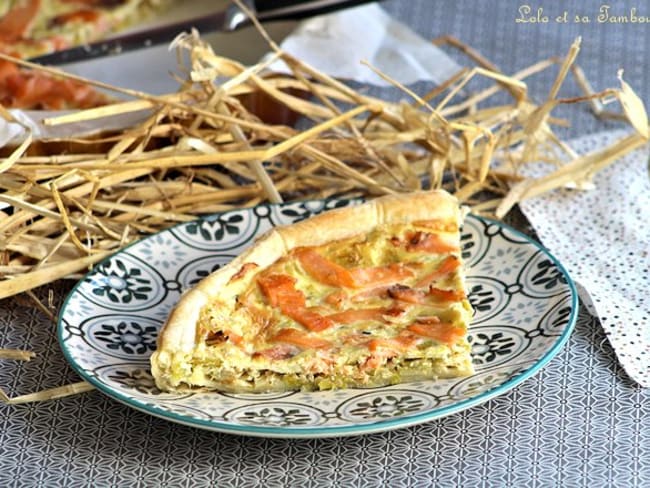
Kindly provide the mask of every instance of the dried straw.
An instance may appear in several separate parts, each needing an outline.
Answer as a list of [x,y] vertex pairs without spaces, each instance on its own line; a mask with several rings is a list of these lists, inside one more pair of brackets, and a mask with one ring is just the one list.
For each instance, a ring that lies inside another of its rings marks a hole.
[[0,401],[7,404],[12,405],[53,400],[93,390],[93,386],[86,382],[78,382],[75,383],[44,390],[34,393],[27,394],[14,397],[10,397],[0,388]]
[[[248,67],[217,55],[195,33],[179,36],[173,47],[189,53],[190,65],[181,68],[188,75],[178,93],[156,96],[89,80],[18,60],[23,66],[71,78],[136,98],[129,101],[50,118],[44,124],[63,125],[79,121],[97,121],[120,114],[149,111],[143,122],[125,128],[121,133],[37,142],[28,137],[0,161],[0,200],[15,209],[0,222],[0,299],[80,272],[137,238],[206,213],[273,201],[332,196],[364,196],[419,190],[428,176],[430,187],[444,187],[480,212],[502,216],[521,199],[577,182],[647,140],[647,118],[643,104],[621,77],[621,87],[594,93],[575,62],[581,45],[578,38],[564,58],[539,62],[513,76],[505,75],[471,48],[448,36],[442,40],[465,53],[478,65],[462,71],[433,91],[420,96],[368,65],[411,98],[412,103],[395,103],[367,97],[285,53],[270,40],[274,60],[284,60],[292,74],[267,76],[261,74],[271,61]],[[603,152],[579,158],[554,132],[552,112],[559,104],[619,100],[623,115],[638,135]],[[524,78],[556,64],[561,66],[546,100],[539,105],[530,100]],[[556,98],[568,74],[573,73],[586,94],[576,100]],[[549,175],[539,180],[521,179],[522,167],[533,161],[549,161]],[[467,91],[476,76],[492,80],[493,84],[455,104],[456,96]],[[504,90],[513,98],[511,104],[489,105],[489,98]],[[312,121],[311,127],[298,132],[292,124],[297,117]],[[491,190],[499,200],[487,205],[475,196]],[[282,112],[287,120],[265,121],[268,112]],[[11,116],[4,110],[0,115],[12,122]]]
[[0,359],[10,360],[29,361],[35,355],[33,352],[16,349],[0,349]]
[[[0,402],[11,405],[25,403],[46,401],[65,397],[92,390],[93,388],[88,382],[78,382],[75,383],[14,397],[9,397],[5,391],[0,388]],[[0,349],[0,360],[7,360],[30,361],[35,355],[33,352],[14,349]]]

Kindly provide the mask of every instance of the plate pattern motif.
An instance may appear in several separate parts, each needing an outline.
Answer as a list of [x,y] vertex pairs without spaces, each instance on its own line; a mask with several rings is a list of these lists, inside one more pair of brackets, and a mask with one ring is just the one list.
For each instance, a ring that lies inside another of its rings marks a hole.
[[74,368],[103,392],[135,408],[175,421],[212,430],[262,436],[289,437],[320,437],[374,432],[420,423],[479,404],[514,387],[548,362],[570,335],[577,313],[577,299],[573,284],[561,265],[546,251],[525,236],[497,222],[469,215],[461,232],[462,251],[468,267],[467,288],[476,314],[469,334],[476,374],[468,378],[440,381],[424,381],[379,388],[245,395],[212,393],[170,394],[158,390],[149,370],[148,359],[154,349],[157,333],[181,293],[246,249],[262,233],[276,225],[289,224],[329,209],[358,204],[361,200],[319,200],[258,207],[222,213],[177,226],[139,241],[99,264],[71,292],[60,315],[58,334],[63,351]]

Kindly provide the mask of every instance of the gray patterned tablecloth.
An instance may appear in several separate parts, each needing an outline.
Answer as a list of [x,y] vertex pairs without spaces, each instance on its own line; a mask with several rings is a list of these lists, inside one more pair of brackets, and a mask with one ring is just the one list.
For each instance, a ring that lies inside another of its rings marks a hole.
[[[650,486],[650,393],[627,379],[597,321],[582,310],[575,331],[565,348],[540,373],[513,390],[478,407],[416,427],[360,437],[313,440],[276,440],[241,437],[202,431],[143,414],[95,392],[44,403],[13,406],[0,405],[0,486],[477,486],[544,486],[637,487]],[[578,60],[596,90],[616,85],[616,70],[624,67],[627,80],[645,100],[650,100],[650,62],[646,60],[650,39],[650,23],[598,23],[596,17],[602,2],[539,2],[458,0],[454,2],[390,0],[384,3],[386,9],[427,38],[449,33],[481,51],[507,73],[529,66],[533,61],[565,53],[576,36],[582,35],[582,52]],[[14,396],[79,380],[65,362],[55,338],[55,325],[27,302],[14,298],[0,301],[0,347],[25,347],[39,354],[30,363],[1,362],[0,385]],[[565,136],[579,135],[616,125],[591,118],[586,106],[557,112],[571,120],[573,126],[563,132]],[[612,2],[611,14],[650,16],[650,3]],[[549,23],[516,23],[521,4],[544,9]],[[550,70],[529,81],[533,95],[544,98],[557,71]],[[54,285],[55,306],[61,303],[69,284]],[[580,94],[574,83],[567,83],[561,95],[574,96]],[[590,17],[590,24],[570,22],[576,14]],[[567,10],[569,23],[563,24],[553,20]]]

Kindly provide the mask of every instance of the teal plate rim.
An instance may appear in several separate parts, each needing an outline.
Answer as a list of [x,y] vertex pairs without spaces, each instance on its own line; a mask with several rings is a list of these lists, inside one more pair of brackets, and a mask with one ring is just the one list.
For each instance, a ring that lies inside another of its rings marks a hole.
[[[323,427],[304,428],[298,427],[269,427],[233,424],[220,421],[194,418],[168,411],[134,399],[108,386],[91,375],[87,374],[82,366],[75,361],[67,347],[64,340],[62,318],[69,301],[86,278],[92,275],[92,270],[78,281],[69,293],[61,307],[57,323],[57,339],[67,362],[79,376],[105,395],[136,410],[180,424],[216,432],[270,438],[322,438],[369,434],[409,427],[445,417],[484,403],[511,390],[536,374],[556,356],[567,342],[575,326],[579,309],[579,301],[576,286],[566,269],[553,254],[540,243],[524,233],[505,223],[489,218],[471,214],[467,216],[492,224],[509,231],[536,248],[547,256],[563,275],[571,296],[571,312],[568,318],[566,327],[556,341],[533,365],[496,387],[470,398],[413,415],[363,424]],[[188,224],[182,222],[133,242],[95,264],[95,267],[107,262],[115,256],[144,241],[155,238],[158,234]],[[197,220],[211,220],[228,212],[240,210],[252,210],[256,207],[236,209],[198,217]],[[303,202],[337,202],[336,198],[306,200]],[[263,204],[276,207],[284,204]]]

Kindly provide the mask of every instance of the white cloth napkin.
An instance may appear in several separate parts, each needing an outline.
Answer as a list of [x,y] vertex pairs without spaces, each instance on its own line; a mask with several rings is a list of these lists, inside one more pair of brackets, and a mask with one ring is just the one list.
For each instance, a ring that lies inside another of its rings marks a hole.
[[[621,364],[629,376],[643,387],[650,387],[650,193],[649,152],[648,146],[629,154],[595,175],[594,182],[596,188],[588,191],[570,190],[558,190],[524,202],[520,206],[538,234],[541,241],[567,269],[579,288],[581,297],[593,314],[598,317]],[[624,131],[610,131],[582,137],[571,142],[570,147],[582,154],[604,147],[626,135]]]
[[17,122],[8,122],[0,117],[0,146],[21,144],[29,131],[34,139],[42,139],[62,137],[73,135],[79,136],[99,133],[103,131],[118,130],[135,124],[144,120],[148,114],[147,110],[103,118],[98,121],[84,121],[55,126],[45,126],[41,121],[46,118],[59,116],[71,113],[70,111],[42,111],[30,110],[26,111],[15,109],[9,111]]
[[[411,84],[421,80],[429,80],[439,84],[449,79],[462,68],[429,40],[422,37],[405,25],[395,20],[375,3],[365,5],[311,18],[300,23],[296,28],[281,44],[282,49],[330,76],[375,85],[389,84],[360,61],[365,61],[382,72],[403,84]],[[270,70],[286,72],[286,68],[282,62],[270,65]]]

